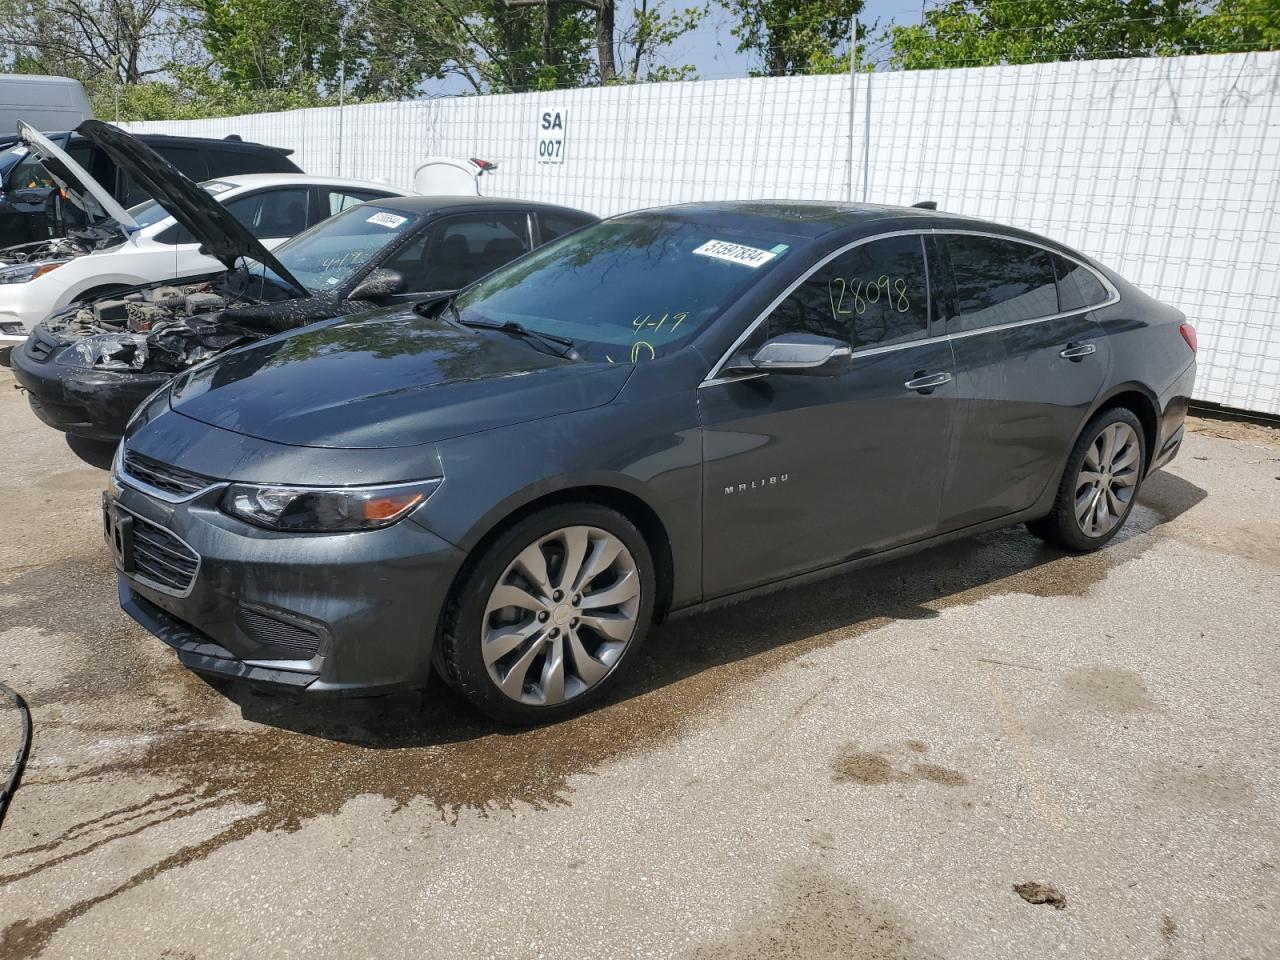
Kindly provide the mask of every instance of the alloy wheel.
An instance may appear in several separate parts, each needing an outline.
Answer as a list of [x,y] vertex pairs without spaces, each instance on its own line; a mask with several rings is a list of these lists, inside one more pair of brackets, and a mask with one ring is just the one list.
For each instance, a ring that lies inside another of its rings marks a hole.
[[491,680],[510,699],[532,705],[555,705],[580,695],[604,680],[621,658],[636,632],[641,596],[640,574],[634,557],[618,537],[594,526],[569,526],[544,535],[521,551],[505,570],[490,594],[481,623],[481,654]]
[[1123,520],[1129,508],[1139,480],[1141,444],[1135,430],[1126,422],[1112,422],[1104,427],[1088,447],[1077,478],[1074,501],[1077,524],[1086,536],[1095,538],[1104,536]]

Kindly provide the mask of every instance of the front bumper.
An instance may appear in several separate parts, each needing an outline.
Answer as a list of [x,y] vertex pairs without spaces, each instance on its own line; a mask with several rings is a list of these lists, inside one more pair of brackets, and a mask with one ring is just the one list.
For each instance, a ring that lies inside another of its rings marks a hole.
[[[152,582],[133,558],[134,569],[120,572],[119,593],[123,610],[176,651],[182,663],[195,671],[312,693],[369,694],[425,685],[430,675],[432,645],[448,591],[464,557],[461,551],[408,519],[386,529],[349,534],[317,535],[281,534],[253,527],[216,509],[224,487],[207,490],[188,502],[168,503],[121,483],[108,492],[103,506],[149,531],[159,527],[171,532],[198,557],[195,574],[183,591]],[[115,541],[117,566],[131,566]]]
[[89,369],[60,363],[59,358],[67,348],[62,347],[43,359],[33,354],[33,339],[29,339],[22,345],[14,348],[10,360],[15,378],[28,392],[29,403],[36,416],[49,426],[67,433],[93,440],[116,441],[122,436],[130,416],[140,403],[172,377],[171,373],[120,372]]

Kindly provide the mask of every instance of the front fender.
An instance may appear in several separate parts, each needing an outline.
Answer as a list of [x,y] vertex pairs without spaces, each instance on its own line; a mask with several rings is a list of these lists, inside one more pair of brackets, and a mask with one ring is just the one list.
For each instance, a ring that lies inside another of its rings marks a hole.
[[673,562],[672,606],[680,606],[700,600],[701,566],[701,438],[693,403],[670,396],[642,403],[620,403],[441,442],[440,455],[445,482],[413,520],[469,553],[507,519],[550,497],[563,497],[567,491],[615,491],[643,504],[664,529]]

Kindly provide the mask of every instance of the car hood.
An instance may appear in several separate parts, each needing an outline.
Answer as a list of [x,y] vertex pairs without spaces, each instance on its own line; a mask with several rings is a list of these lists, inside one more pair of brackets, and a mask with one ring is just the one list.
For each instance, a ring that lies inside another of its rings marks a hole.
[[175,412],[217,427],[259,439],[297,446],[345,448],[381,448],[417,445],[603,405],[617,396],[632,369],[630,365],[584,364],[543,353],[506,334],[470,331],[408,311],[368,314],[312,326],[240,349],[183,374],[175,381],[170,403]]
[[231,270],[240,258],[248,258],[265,264],[301,296],[308,296],[307,291],[249,231],[222,205],[147,145],[112,125],[96,120],[86,120],[75,131],[93,142],[135,181],[141,184],[168,213],[189,230],[207,252]]
[[137,228],[137,224],[106,188],[99,183],[67,153],[29,124],[20,121],[18,125],[19,139],[39,158],[58,185],[94,220],[110,219],[124,236]]

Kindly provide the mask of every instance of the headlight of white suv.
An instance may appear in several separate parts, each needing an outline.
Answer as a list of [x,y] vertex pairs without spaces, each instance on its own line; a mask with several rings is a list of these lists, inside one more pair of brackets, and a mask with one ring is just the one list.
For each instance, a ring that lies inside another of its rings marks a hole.
[[52,271],[68,262],[68,259],[58,261],[45,261],[0,269],[0,284],[16,284],[29,282]]
[[442,483],[441,477],[417,482],[377,486],[340,488],[295,487],[236,483],[228,487],[221,501],[223,511],[253,524],[275,530],[305,532],[345,532],[383,528],[398,522],[429,497]]

